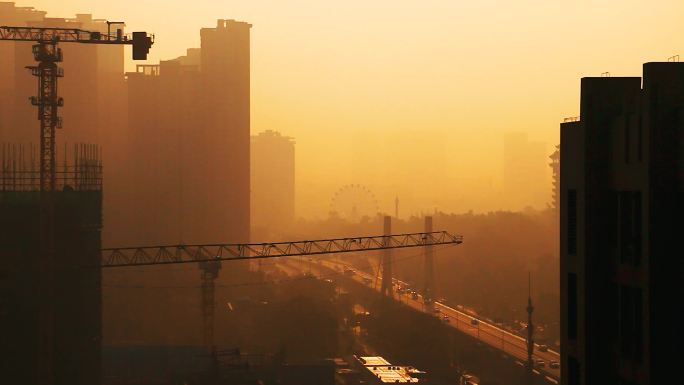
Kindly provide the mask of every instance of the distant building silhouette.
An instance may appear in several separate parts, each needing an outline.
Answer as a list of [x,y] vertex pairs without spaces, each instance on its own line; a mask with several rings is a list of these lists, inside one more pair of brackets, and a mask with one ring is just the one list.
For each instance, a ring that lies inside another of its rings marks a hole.
[[207,205],[203,207],[202,213],[213,218],[211,222],[202,223],[204,238],[232,242],[249,242],[250,238],[250,40],[251,23],[219,19],[216,28],[201,28],[201,46],[202,109],[206,127],[205,136],[208,163],[198,170],[196,183],[207,184],[210,188],[202,189],[202,194],[196,197],[196,202],[206,201]]
[[[103,147],[103,162],[109,165],[103,187],[108,193],[103,195],[104,224],[103,238],[105,243],[111,240],[113,232],[126,231],[125,219],[120,216],[120,192],[125,182],[120,178],[125,172],[122,162],[126,155],[121,152],[125,136],[122,129],[126,124],[126,100],[124,77],[124,47],[120,45],[61,44],[65,59],[60,65],[64,70],[65,76],[59,80],[59,95],[64,98],[65,105],[59,109],[64,128],[58,132],[57,154],[63,154],[65,143],[69,148],[76,143],[96,143]],[[0,125],[0,141],[25,144],[39,142],[39,125],[35,107],[30,104],[28,97],[36,94],[36,79],[25,66],[36,64],[32,51],[32,43],[4,41],[0,44]],[[18,7],[12,2],[0,2],[0,25],[19,26],[76,28],[91,31],[107,32],[107,25],[104,19],[95,19],[89,14],[78,14],[73,18],[47,18],[45,12],[29,7]],[[112,28],[126,28],[117,23]]]
[[560,145],[556,145],[553,153],[549,157],[551,161],[549,165],[552,171],[552,193],[550,207],[557,215],[560,205]]
[[662,384],[671,382],[682,356],[684,313],[683,308],[684,254],[681,250],[681,222],[684,212],[684,63],[646,63],[644,67],[643,87],[639,77],[583,78],[581,82],[580,121],[561,123],[561,294],[562,384]]
[[[38,142],[38,124],[35,113],[28,101],[28,97],[36,91],[35,81],[25,66],[35,63],[32,53],[31,43],[4,41],[0,44],[0,94],[0,136],[3,142]],[[0,2],[0,25],[17,26],[27,26],[28,22],[40,21],[44,20],[46,12],[27,7],[16,7],[14,2]],[[31,130],[34,126],[36,131]]]
[[271,232],[281,232],[283,228],[292,224],[294,220],[295,198],[295,143],[293,138],[283,136],[277,131],[267,130],[251,137],[251,208],[253,226],[264,228]]
[[196,218],[187,218],[192,212],[191,191],[202,187],[189,181],[194,168],[201,167],[198,161],[205,160],[206,154],[202,152],[203,144],[198,137],[204,130],[199,109],[200,85],[199,65],[181,65],[181,60],[161,61],[158,65],[137,66],[136,73],[127,73],[128,101],[128,127],[126,148],[129,155],[125,165],[128,170],[128,188],[123,192],[129,205],[121,208],[127,212],[128,225],[133,231],[121,234],[119,244],[149,244],[187,241],[194,235],[183,231],[189,231]]
[[534,142],[529,140],[527,134],[517,132],[504,134],[504,160],[503,171],[504,203],[509,209],[520,210],[528,206],[541,207],[545,205],[548,200],[547,171],[545,167],[546,150],[544,142]]
[[129,241],[134,243],[175,242],[249,242],[250,223],[250,55],[249,38],[250,24],[231,20],[218,20],[217,28],[202,28],[201,33],[201,48],[187,49],[187,55],[155,65],[138,66],[136,72],[127,74],[129,105],[129,130],[128,135],[129,165],[132,181],[128,201],[133,203],[127,208],[139,238]]
[[[123,123],[116,108],[123,107],[123,80],[122,76],[124,63],[123,46],[82,44],[66,44],[60,47],[64,54],[64,61],[59,65],[64,69],[65,77],[59,80],[59,95],[65,99],[65,105],[59,109],[64,121],[64,130],[60,132],[60,141],[69,143],[86,142],[104,142],[108,139],[106,127]],[[36,142],[38,137],[38,127],[35,108],[27,100],[28,96],[36,93],[36,80],[25,66],[36,63],[32,52],[32,42],[19,42],[3,41],[0,47],[0,94],[0,136],[4,141],[23,142]],[[107,25],[104,19],[95,19],[89,14],[77,14],[75,18],[45,18],[46,13],[29,7],[15,7],[14,3],[0,2],[0,25],[71,28],[107,33]]]

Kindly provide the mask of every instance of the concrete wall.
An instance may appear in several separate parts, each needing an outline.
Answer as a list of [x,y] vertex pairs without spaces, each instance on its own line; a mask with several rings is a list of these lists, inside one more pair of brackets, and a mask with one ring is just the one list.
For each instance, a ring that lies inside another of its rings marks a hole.
[[[5,353],[0,361],[0,371],[6,383],[44,384],[43,374],[50,366],[48,357],[52,357],[52,371],[55,384],[75,384],[90,385],[100,383],[101,313],[101,275],[99,267],[101,242],[102,192],[55,192],[55,237],[54,260],[52,269],[40,253],[40,199],[38,192],[0,192],[0,291],[4,294],[0,312],[1,344]],[[47,354],[41,353],[42,349],[46,349]]]

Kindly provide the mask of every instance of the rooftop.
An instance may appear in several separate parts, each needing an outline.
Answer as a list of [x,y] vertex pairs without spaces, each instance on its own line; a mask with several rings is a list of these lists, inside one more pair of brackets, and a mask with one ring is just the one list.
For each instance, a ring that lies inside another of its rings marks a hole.
[[407,367],[395,366],[373,366],[366,368],[383,383],[418,383],[419,379],[413,377]]
[[420,382],[419,378],[427,374],[410,366],[401,366],[393,365],[388,361],[382,357],[378,356],[366,356],[364,357],[357,357],[357,360],[364,366],[367,371],[375,377],[382,383],[416,383]]
[[389,362],[382,357],[378,356],[367,356],[365,357],[359,357],[359,361],[365,366],[383,366],[383,365],[387,366],[391,365]]

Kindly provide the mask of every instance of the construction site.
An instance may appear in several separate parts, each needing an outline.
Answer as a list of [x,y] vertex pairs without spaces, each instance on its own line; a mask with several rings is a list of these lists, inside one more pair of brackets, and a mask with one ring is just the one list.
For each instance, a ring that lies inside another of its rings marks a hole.
[[[487,370],[477,361],[489,354],[479,341],[481,333],[465,338],[449,328],[447,310],[440,311],[434,284],[436,247],[461,245],[463,237],[433,228],[433,218],[426,215],[423,229],[399,221],[400,231],[392,231],[393,217],[381,215],[374,194],[360,185],[346,185],[334,195],[330,210],[351,224],[336,237],[283,239],[294,222],[294,141],[271,130],[254,137],[250,133],[250,23],[219,19],[214,27],[200,29],[200,48],[188,48],[184,57],[135,65],[135,71],[125,72],[126,60],[145,60],[156,40],[149,32],[126,32],[126,23],[79,14],[74,18],[51,18],[43,11],[2,1],[0,5],[0,245],[0,310],[3,332],[2,382],[28,384],[199,384],[337,384],[443,382],[478,383],[469,370]],[[418,308],[398,306],[406,286],[393,275],[393,260],[405,258],[412,250],[423,261]],[[511,361],[497,364],[502,373],[484,379],[528,376],[530,383],[545,383],[539,371],[535,377],[515,365],[516,359],[532,362],[532,344],[517,336],[520,348]],[[378,349],[384,349],[409,366],[366,363]],[[277,201],[270,192],[275,185],[283,190]],[[426,351],[417,341],[433,340]],[[395,221],[399,214],[399,198],[395,200]]]

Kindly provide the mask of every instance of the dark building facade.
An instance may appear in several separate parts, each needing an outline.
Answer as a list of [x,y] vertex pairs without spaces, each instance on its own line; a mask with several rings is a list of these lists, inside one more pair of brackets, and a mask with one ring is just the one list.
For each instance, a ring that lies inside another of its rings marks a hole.
[[293,224],[295,212],[295,141],[290,137],[283,136],[277,131],[267,130],[251,137],[251,214],[253,227],[266,230],[265,237],[271,233],[281,233],[286,228]]
[[[0,275],[0,344],[3,352],[0,367],[3,383],[75,385],[100,384],[102,324],[100,252],[102,220],[102,189],[101,164],[94,146],[80,146],[69,157],[77,161],[58,168],[57,191],[51,192],[53,219],[52,226],[46,226],[45,205],[38,183],[38,173],[26,157],[19,155],[18,147],[5,145],[0,152]],[[45,227],[52,236],[52,253],[45,254]]]
[[561,292],[562,384],[652,384],[671,383],[676,364],[680,361],[684,320],[683,301],[684,256],[678,242],[684,208],[684,63],[646,63],[643,68],[643,79],[636,77],[614,78],[583,78],[581,82],[580,120],[561,124]]

